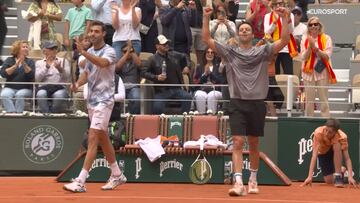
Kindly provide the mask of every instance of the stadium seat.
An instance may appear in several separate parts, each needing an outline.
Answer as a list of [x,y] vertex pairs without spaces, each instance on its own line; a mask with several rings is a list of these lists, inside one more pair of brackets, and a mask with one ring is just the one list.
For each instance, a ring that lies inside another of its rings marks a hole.
[[358,36],[357,34],[355,45],[355,54],[358,56],[360,53],[360,33]]
[[[185,138],[186,141],[194,141],[199,140],[200,136],[203,135],[213,135],[217,137],[218,139],[224,143],[226,143],[225,138],[226,140],[226,136],[227,124],[226,119],[220,116],[203,115],[199,115],[197,116],[189,116],[185,119],[187,119],[187,124]],[[205,149],[215,149],[218,147],[214,146],[206,146]],[[197,148],[199,147],[194,147]]]
[[163,134],[165,137],[176,136],[178,137],[180,142],[183,142],[184,140],[184,136],[186,129],[186,117],[177,115],[168,115],[164,117],[164,134]]
[[358,75],[354,75],[352,82],[353,89],[352,90],[352,103],[360,103],[360,74],[356,74]]
[[128,143],[125,147],[126,148],[139,148],[139,146],[135,144],[134,145],[135,141],[149,137],[150,138],[155,138],[159,135],[164,135],[163,119],[161,116],[157,115],[135,115],[133,116],[129,116],[127,120],[127,134],[129,138]]

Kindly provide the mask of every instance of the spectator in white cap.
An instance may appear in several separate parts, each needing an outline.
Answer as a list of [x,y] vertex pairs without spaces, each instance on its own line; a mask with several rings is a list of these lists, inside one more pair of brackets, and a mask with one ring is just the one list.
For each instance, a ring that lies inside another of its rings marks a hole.
[[[36,94],[38,100],[37,102],[40,108],[40,113],[58,113],[62,112],[65,103],[64,99],[69,97],[66,89],[63,84],[55,84],[58,83],[63,83],[70,82],[70,62],[62,58],[56,56],[58,49],[58,44],[54,41],[45,41],[41,46],[43,50],[44,59],[37,61],[35,65],[35,81],[38,82],[49,83],[40,85]],[[51,100],[48,99],[51,98]]]
[[167,102],[166,100],[172,99],[181,100],[181,113],[190,111],[192,96],[180,86],[177,84],[184,84],[183,77],[182,73],[190,67],[190,63],[187,59],[185,54],[174,51],[169,51],[169,45],[170,41],[163,35],[159,35],[155,40],[157,52],[152,56],[148,59],[148,63],[145,66],[146,71],[143,72],[143,77],[154,82],[156,84],[164,84],[161,86],[155,86],[155,92],[153,106],[153,113],[156,114],[166,113],[164,111],[164,107]]

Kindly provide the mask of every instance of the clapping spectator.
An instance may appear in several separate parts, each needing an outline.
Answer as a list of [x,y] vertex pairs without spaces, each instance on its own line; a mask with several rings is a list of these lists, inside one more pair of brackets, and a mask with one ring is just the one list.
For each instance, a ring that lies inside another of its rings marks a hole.
[[141,61],[139,57],[135,52],[130,40],[129,40],[127,44],[124,44],[121,50],[123,54],[120,60],[116,64],[116,72],[122,79],[125,85],[126,95],[126,99],[129,99],[129,112],[132,114],[140,114],[140,87],[137,85],[140,83]]
[[56,56],[58,48],[57,42],[52,41],[45,41],[41,46],[43,50],[44,59],[37,61],[35,65],[36,69],[35,74],[35,81],[38,82],[49,83],[53,83],[51,84],[40,84],[36,96],[38,100],[37,102],[40,108],[40,113],[58,113],[62,112],[65,102],[65,98],[68,98],[67,90],[63,84],[53,84],[55,83],[65,83],[70,81],[70,64],[66,59],[62,58]]
[[196,107],[200,114],[205,114],[206,110],[211,110],[214,114],[217,110],[218,100],[222,99],[221,87],[215,87],[211,85],[213,85],[225,83],[221,73],[219,73],[219,69],[220,61],[215,59],[215,52],[210,48],[208,48],[204,56],[206,61],[205,65],[200,65],[196,68],[196,72],[194,78],[194,83],[197,84],[208,85],[206,86],[202,86],[196,91],[194,96],[196,103]]
[[229,39],[235,36],[236,28],[235,23],[227,19],[227,16],[225,8],[223,5],[220,5],[216,7],[216,19],[210,21],[210,33],[213,38],[221,43],[226,44]]
[[[33,23],[38,20],[42,21],[41,22],[41,28],[40,32],[37,33],[33,32],[34,41],[32,45],[34,48],[38,49],[40,44],[40,43],[46,40],[51,40],[55,41],[56,39],[56,33],[55,28],[54,21],[61,21],[62,19],[62,11],[59,5],[58,6],[54,0],[34,0],[34,2],[30,4],[29,9],[28,7],[28,12],[33,13],[38,15],[29,18],[28,21],[32,23]],[[36,42],[35,39],[36,39],[35,35],[40,35],[40,40],[41,42]]]
[[254,36],[253,44],[255,44],[262,39],[263,39],[264,35],[264,18],[267,13],[271,12],[271,8],[269,6],[269,0],[251,0],[246,10],[245,19],[247,21],[252,25]]
[[121,0],[91,0],[91,8],[93,12],[94,21],[95,20],[100,21],[104,23],[106,27],[105,43],[110,45],[111,47],[112,45],[112,41],[113,35],[115,31],[112,25],[112,3],[119,4]]
[[306,35],[303,35],[301,42],[301,55],[303,60],[302,71],[302,77],[304,82],[305,88],[306,103],[305,104],[305,116],[314,116],[315,90],[314,86],[320,86],[320,88],[316,88],[320,99],[321,105],[321,117],[329,117],[328,90],[327,86],[331,83],[336,83],[336,77],[332,69],[331,64],[331,56],[333,51],[333,47],[332,40],[330,36],[324,33],[324,28],[319,18],[314,16],[310,18],[307,25],[308,27],[308,31]]
[[[12,44],[11,51],[12,56],[7,58],[2,66],[1,71],[1,76],[6,79],[7,82],[34,82],[35,64],[33,60],[28,58],[27,57],[29,53],[29,46],[28,41],[18,40]],[[32,95],[32,91],[33,87],[32,84],[5,84],[5,86],[1,92],[2,103],[4,108],[6,112],[13,113],[22,113],[24,110],[25,98],[30,98]],[[15,96],[15,106],[12,100]]]
[[[279,16],[276,10],[277,8],[285,6],[285,0],[271,0],[271,8],[274,10],[271,12],[266,14],[264,18],[264,30],[265,34],[270,36],[274,42],[279,40],[284,26],[289,25],[289,32],[292,33],[294,29],[294,15],[290,12],[290,17],[288,22],[282,22],[282,20]],[[295,57],[298,53],[295,39],[294,39],[290,33],[290,41],[287,46],[284,47],[278,54],[275,64],[275,68],[276,74],[280,74],[280,63],[284,74],[293,74],[293,61],[292,57]]]
[[119,8],[117,4],[112,3],[112,24],[115,30],[113,38],[113,46],[116,52],[116,56],[119,60],[122,55],[121,49],[123,45],[127,43],[128,40],[131,40],[135,52],[139,55],[141,51],[141,39],[139,30],[140,28],[140,22],[142,14],[141,15],[141,10],[137,5],[140,0],[122,0],[122,4]]

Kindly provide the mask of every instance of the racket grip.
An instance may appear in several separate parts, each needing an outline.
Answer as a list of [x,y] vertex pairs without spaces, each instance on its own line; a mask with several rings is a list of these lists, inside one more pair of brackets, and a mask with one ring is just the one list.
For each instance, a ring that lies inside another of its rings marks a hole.
[[200,140],[200,150],[203,150],[204,148],[204,144],[205,140],[204,135],[201,135],[200,138],[199,142]]

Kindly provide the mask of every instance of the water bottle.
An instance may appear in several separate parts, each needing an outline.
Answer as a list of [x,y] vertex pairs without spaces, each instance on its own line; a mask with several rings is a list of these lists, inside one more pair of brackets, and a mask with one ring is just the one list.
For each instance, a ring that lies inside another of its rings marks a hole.
[[166,62],[165,59],[162,63],[161,69],[162,71],[162,75],[166,76]]

